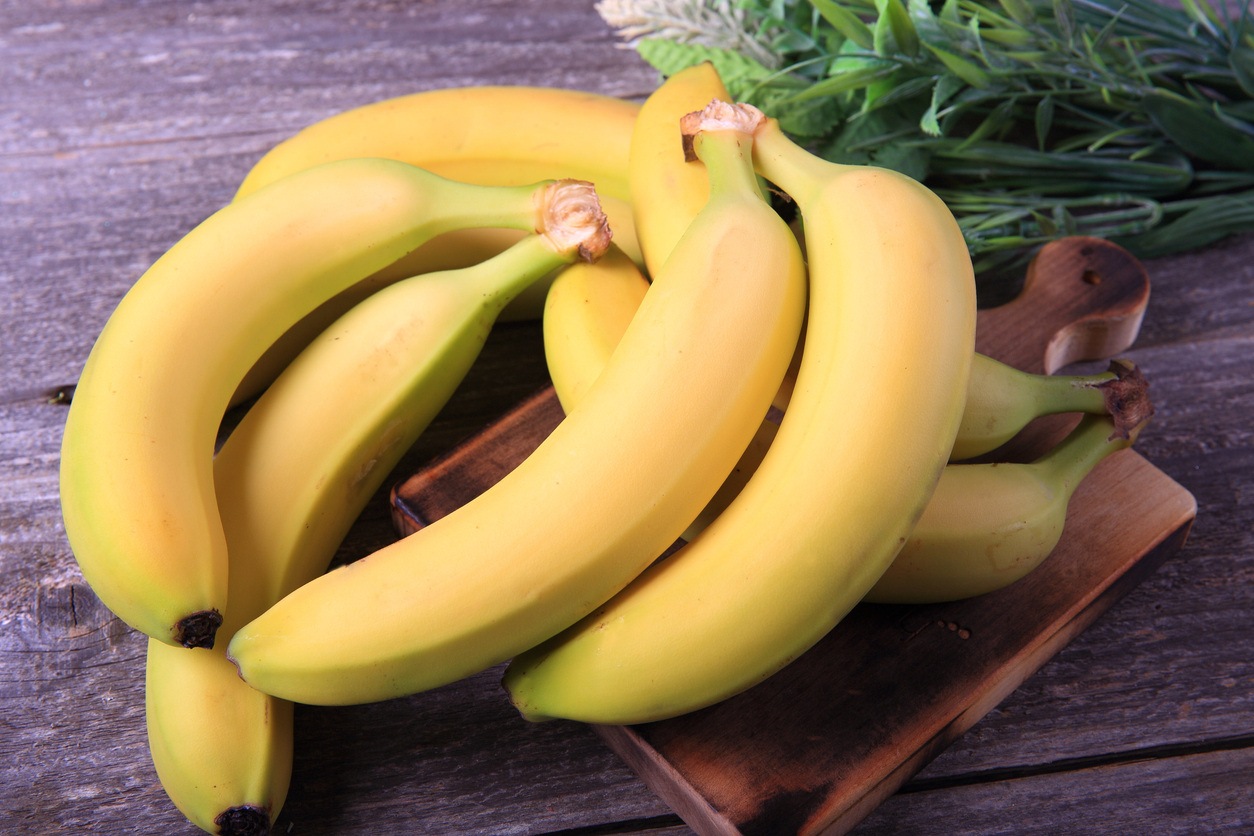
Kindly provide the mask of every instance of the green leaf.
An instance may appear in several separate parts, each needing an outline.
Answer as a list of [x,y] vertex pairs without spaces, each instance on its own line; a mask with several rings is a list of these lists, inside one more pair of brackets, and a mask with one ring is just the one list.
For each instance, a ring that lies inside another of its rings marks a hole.
[[930,43],[924,45],[955,75],[971,86],[986,90],[992,86],[990,77],[984,70],[967,60],[940,48]]
[[891,62],[883,62],[876,65],[867,65],[839,72],[828,78],[818,82],[803,90],[790,96],[788,101],[802,101],[813,98],[836,95],[853,90],[862,89],[875,82],[891,75],[897,71],[897,65]]
[[943,130],[939,123],[938,116],[940,110],[949,99],[967,84],[959,77],[951,73],[943,73],[937,80],[932,91],[931,104],[920,119],[920,128],[926,133],[932,136],[942,136]]
[[1191,156],[1227,168],[1242,170],[1254,170],[1254,139],[1226,124],[1207,107],[1178,95],[1157,89],[1142,99],[1142,107],[1153,122],[1165,136]]
[[917,31],[902,0],[874,0],[879,14],[873,33],[874,46],[877,55],[886,57],[899,52],[909,57],[916,57],[919,51],[919,40]]
[[1238,46],[1229,53],[1229,65],[1242,89],[1248,95],[1254,98],[1254,48],[1247,46]]
[[1214,37],[1219,37],[1219,33],[1215,26],[1221,25],[1218,16],[1210,6],[1203,0],[1181,0],[1181,5],[1187,14],[1206,29]]
[[689,43],[682,43],[660,38],[648,38],[638,42],[636,48],[641,57],[664,76],[670,76],[686,68],[707,61],[711,62],[734,97],[738,97],[762,80],[772,75],[772,71],[751,58],[729,50]]
[[1052,0],[1054,19],[1062,39],[1068,49],[1072,48],[1074,40],[1075,22],[1074,11],[1071,0]]
[[1054,100],[1052,96],[1046,95],[1039,101],[1035,111],[1035,128],[1038,146],[1041,151],[1045,150],[1047,138],[1053,123],[1054,107]]
[[958,145],[956,150],[960,152],[966,148],[991,136],[999,131],[1011,122],[1015,101],[1012,97],[1000,103],[981,123],[973,132]]
[[924,181],[927,177],[929,156],[923,148],[902,143],[887,146],[877,153],[871,155],[874,165],[900,172],[920,182]]
[[1036,19],[1035,14],[1030,4],[1025,0],[999,0],[1000,5],[1015,22],[1025,25],[1034,23]]
[[961,26],[962,22],[958,0],[945,0],[940,13],[941,20],[956,26]]
[[748,100],[761,109],[766,115],[778,119],[782,130],[789,135],[800,138],[818,138],[826,135],[844,119],[844,111],[838,99],[833,97],[813,98],[801,101],[790,101],[790,91],[764,87],[757,90]]
[[864,22],[850,11],[831,0],[809,0],[822,17],[847,39],[853,42],[863,49],[869,50],[873,48],[873,36],[871,31]]

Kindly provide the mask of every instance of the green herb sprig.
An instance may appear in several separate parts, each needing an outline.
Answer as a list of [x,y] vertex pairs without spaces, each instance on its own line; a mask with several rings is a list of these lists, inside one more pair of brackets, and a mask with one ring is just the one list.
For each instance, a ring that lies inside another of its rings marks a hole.
[[830,161],[888,166],[929,184],[955,212],[981,275],[1017,267],[1042,243],[1064,235],[1085,234],[1112,239],[1144,258],[1187,250],[1254,227],[1254,23],[1247,0],[1237,9],[1189,0],[1178,10],[1151,0],[777,0],[603,0],[598,9],[663,76],[705,60],[714,62],[734,98],[751,102],[779,120],[784,130]]

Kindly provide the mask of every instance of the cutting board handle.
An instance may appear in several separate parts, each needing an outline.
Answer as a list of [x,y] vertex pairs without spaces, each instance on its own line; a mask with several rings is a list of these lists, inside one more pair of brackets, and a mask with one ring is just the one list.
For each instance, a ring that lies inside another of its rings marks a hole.
[[1051,374],[1071,363],[1112,358],[1127,350],[1135,341],[1149,300],[1149,279],[1143,265],[1125,249],[1102,239],[1075,235],[1046,244],[1029,265],[1023,291],[1006,305],[978,311],[976,351],[1028,372]]

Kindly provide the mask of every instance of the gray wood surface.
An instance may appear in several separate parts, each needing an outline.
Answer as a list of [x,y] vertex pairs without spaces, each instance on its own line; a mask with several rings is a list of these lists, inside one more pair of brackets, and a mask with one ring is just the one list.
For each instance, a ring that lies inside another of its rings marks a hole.
[[[0,833],[198,833],[167,801],[150,766],[142,723],[143,642],[103,609],[81,580],[61,529],[57,499],[58,444],[66,410],[43,395],[75,380],[95,336],[123,293],[156,257],[228,198],[251,164],[270,146],[310,122],[346,108],[415,90],[480,83],[541,84],[640,98],[656,85],[655,74],[615,40],[587,2],[128,2],[120,0],[0,0],[0,647]],[[1137,443],[1141,453],[1197,496],[1200,514],[1186,549],[1051,661],[854,832],[861,834],[1247,834],[1254,831],[1254,333],[1254,236],[1242,236],[1197,252],[1147,263],[1154,291],[1134,357],[1151,381],[1159,415]],[[690,831],[586,729],[572,722],[528,726],[505,704],[493,670],[437,691],[373,706],[298,709],[296,774],[277,833],[682,834]],[[472,376],[395,473],[403,477],[547,381],[536,325],[499,326]],[[386,493],[380,493],[340,550],[350,560],[392,539]]]

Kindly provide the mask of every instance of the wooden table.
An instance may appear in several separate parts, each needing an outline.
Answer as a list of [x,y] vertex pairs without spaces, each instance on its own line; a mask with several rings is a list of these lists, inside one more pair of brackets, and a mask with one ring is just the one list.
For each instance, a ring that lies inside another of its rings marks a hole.
[[[48,401],[74,380],[97,333],[125,290],[158,255],[231,196],[242,176],[266,149],[308,123],[352,106],[417,90],[480,83],[551,85],[640,99],[656,85],[656,74],[629,51],[620,50],[588,0],[441,3],[347,2],[279,4],[0,0],[0,642],[0,833],[198,833],[168,802],[148,761],[142,704],[144,641],[109,614],[82,582],[62,531],[57,499],[58,446],[66,407]],[[1150,378],[1159,413],[1136,449],[1195,495],[1200,509],[1188,545],[856,828],[855,834],[1250,834],[1254,823],[1254,234],[1186,255],[1147,262],[1154,292],[1132,357]],[[587,728],[572,723],[526,724],[503,699],[496,669],[436,691],[372,706],[298,709],[296,774],[277,834],[675,834],[691,832]],[[547,382],[537,323],[500,325],[463,389],[396,470],[403,477]],[[342,546],[341,560],[364,554],[394,537],[384,489]]]

